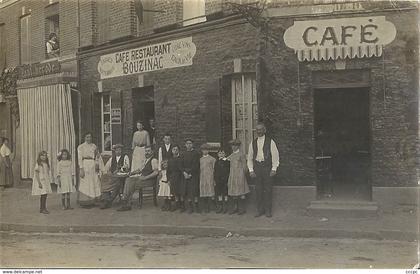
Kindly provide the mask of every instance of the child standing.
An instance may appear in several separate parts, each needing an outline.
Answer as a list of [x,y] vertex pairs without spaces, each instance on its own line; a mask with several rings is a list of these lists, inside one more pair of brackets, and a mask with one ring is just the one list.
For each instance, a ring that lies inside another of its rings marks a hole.
[[199,181],[200,179],[200,156],[198,152],[194,148],[192,139],[186,139],[185,144],[186,150],[183,154],[181,158],[182,158],[183,168],[183,173],[185,181],[186,188],[188,201],[188,213],[199,212],[198,199],[200,196],[200,189],[199,191],[200,185]]
[[205,212],[208,213],[210,210],[210,198],[213,198],[215,194],[214,188],[215,184],[214,175],[214,168],[216,160],[211,156],[209,154],[210,146],[207,144],[202,144],[201,148],[203,156],[200,159],[200,198],[202,199]]
[[57,173],[57,180],[58,186],[57,193],[62,193],[62,210],[69,210],[73,209],[70,204],[70,193],[75,192],[75,188],[74,184],[75,184],[72,161],[71,160],[71,155],[67,149],[62,149],[58,156]]
[[160,176],[159,183],[159,189],[158,196],[164,197],[164,204],[161,209],[163,211],[171,211],[171,202],[170,204],[171,194],[170,185],[168,180],[167,177],[168,160],[163,160],[161,166]]
[[183,174],[182,159],[180,156],[180,148],[177,144],[172,147],[172,157],[168,159],[167,178],[169,182],[171,190],[171,194],[175,197],[175,201],[176,205],[173,207],[171,207],[171,211],[175,211],[176,209],[180,209],[181,213],[185,211],[185,206],[184,199],[186,192],[185,179],[184,181]]
[[216,184],[215,191],[218,198],[218,204],[216,213],[227,213],[228,191],[228,183],[230,167],[230,162],[226,158],[225,150],[221,149],[218,152],[218,158],[215,164],[214,173],[214,179]]
[[52,181],[52,177],[48,157],[46,151],[41,151],[38,156],[35,167],[34,172],[32,188],[32,195],[40,195],[40,213],[45,214],[50,214],[46,207],[47,194],[52,192],[51,185]]
[[247,168],[245,155],[240,151],[241,142],[237,139],[231,141],[230,144],[231,144],[233,153],[228,157],[230,161],[230,170],[228,182],[228,195],[232,197],[234,206],[232,210],[229,214],[236,214],[241,215],[245,213],[245,195],[250,192],[247,182],[246,176],[246,172]]

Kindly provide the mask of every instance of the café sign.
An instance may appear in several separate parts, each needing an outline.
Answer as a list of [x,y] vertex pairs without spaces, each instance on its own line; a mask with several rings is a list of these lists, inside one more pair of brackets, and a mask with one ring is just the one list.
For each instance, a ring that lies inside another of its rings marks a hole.
[[285,44],[289,47],[295,50],[299,61],[309,61],[332,60],[351,58],[359,58],[377,56],[381,56],[383,51],[383,47],[393,41],[396,35],[396,28],[392,22],[386,21],[385,16],[375,16],[373,17],[358,17],[308,21],[295,21],[293,26],[287,29],[284,35]]
[[60,63],[56,60],[44,63],[36,63],[24,65],[18,67],[18,79],[22,80],[25,79],[32,78],[54,74],[58,73],[62,70],[61,69]]
[[122,76],[142,73],[156,71],[166,69],[192,65],[196,50],[196,46],[192,41],[192,37],[188,37],[182,39],[174,40],[162,43],[149,45],[144,47],[130,49],[101,56],[98,65],[98,71],[100,74],[101,79],[105,79]]

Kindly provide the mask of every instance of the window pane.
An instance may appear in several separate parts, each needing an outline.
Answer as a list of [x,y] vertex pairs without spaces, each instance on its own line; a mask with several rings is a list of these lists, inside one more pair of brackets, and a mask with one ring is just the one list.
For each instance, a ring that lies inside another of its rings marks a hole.
[[108,95],[104,95],[103,98],[103,112],[110,112],[110,96]]
[[252,79],[246,76],[244,78],[244,91],[245,95],[244,95],[246,99],[244,100],[249,101],[251,100],[252,88]]
[[111,134],[107,133],[105,134],[104,135],[104,151],[111,151],[112,145]]
[[243,129],[245,125],[246,125],[248,120],[247,109],[247,104],[243,105],[241,104],[237,104],[236,106],[235,104],[236,110],[236,116],[235,114],[236,122],[236,128],[240,128]]
[[252,107],[252,120],[253,124],[252,125],[252,129],[255,129],[258,122],[258,113],[257,104],[253,104]]
[[253,78],[252,83],[252,102],[257,102],[257,97],[256,86],[256,82]]
[[207,21],[206,20],[205,13],[205,0],[183,0],[183,25],[185,26],[194,24]]
[[242,79],[236,79],[234,80],[235,94],[235,102],[238,103],[242,103],[243,99],[242,89],[241,80]]

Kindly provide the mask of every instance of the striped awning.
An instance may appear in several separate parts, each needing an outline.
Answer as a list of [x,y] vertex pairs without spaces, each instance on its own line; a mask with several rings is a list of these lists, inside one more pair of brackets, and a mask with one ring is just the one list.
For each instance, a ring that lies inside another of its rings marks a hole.
[[338,47],[311,49],[295,50],[299,61],[308,61],[335,60],[348,58],[352,59],[353,58],[374,57],[373,56],[377,57],[382,56],[383,49],[382,45],[365,45],[367,46],[349,47],[348,46]]
[[56,177],[57,155],[61,149],[68,149],[72,155],[73,161],[73,165],[75,165],[74,159],[75,155],[75,136],[71,97],[70,84],[56,84],[51,85],[17,89],[19,103],[21,136],[21,178],[32,178],[35,164],[38,153],[43,150],[47,151],[53,176]]

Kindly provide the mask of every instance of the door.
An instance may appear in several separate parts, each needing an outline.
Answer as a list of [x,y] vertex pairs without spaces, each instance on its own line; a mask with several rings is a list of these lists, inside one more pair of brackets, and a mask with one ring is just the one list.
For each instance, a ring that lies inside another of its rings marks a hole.
[[133,112],[133,116],[134,130],[136,130],[136,122],[141,121],[145,129],[149,131],[150,129],[149,120],[155,118],[154,95],[153,86],[146,87],[138,88],[133,89],[132,96]]
[[327,89],[316,89],[314,93],[315,130],[317,178],[317,193],[319,198],[326,198],[352,200],[371,200],[371,187],[369,178],[370,170],[370,134],[369,111],[369,88],[329,88]]

